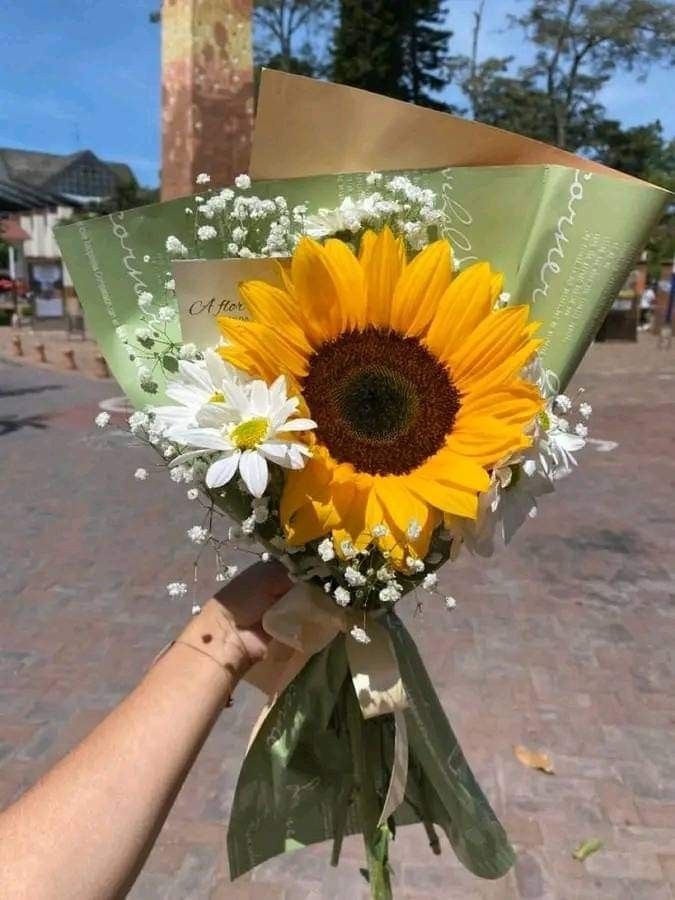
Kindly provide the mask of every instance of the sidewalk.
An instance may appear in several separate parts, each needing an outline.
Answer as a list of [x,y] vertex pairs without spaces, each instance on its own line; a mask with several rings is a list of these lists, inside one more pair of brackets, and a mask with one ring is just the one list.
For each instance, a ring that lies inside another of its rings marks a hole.
[[[102,370],[100,362],[96,358],[100,353],[97,343],[92,339],[75,335],[69,338],[65,331],[46,331],[34,330],[25,326],[19,329],[14,329],[3,325],[0,329],[0,355],[23,364],[27,364],[48,370],[77,371],[89,378],[100,378]],[[18,337],[21,343],[23,355],[18,357],[13,341]],[[46,362],[42,362],[39,353],[35,348],[43,344]],[[72,353],[76,369],[70,366],[66,353]]]
[[[556,496],[543,499],[539,518],[523,527],[511,546],[488,561],[464,557],[442,571],[442,589],[458,599],[452,614],[427,601],[423,616],[412,618],[412,603],[400,605],[469,761],[516,847],[518,860],[513,872],[497,882],[480,881],[462,869],[444,839],[442,857],[431,855],[422,828],[400,828],[392,850],[397,900],[675,900],[675,504],[675,351],[658,353],[653,336],[643,335],[638,343],[593,345],[576,379],[594,408],[590,435],[606,443],[591,444],[581,457],[579,473],[561,483]],[[0,361],[0,431],[3,525],[0,561],[0,807],[10,802],[90,730],[133,685],[164,643],[176,634],[189,613],[189,603],[166,596],[165,584],[189,578],[193,552],[184,532],[196,521],[180,487],[153,473],[146,483],[133,480],[138,465],[152,470],[155,459],[118,429],[96,430],[91,423],[101,401],[115,393],[114,384]],[[271,860],[232,886],[227,877],[225,834],[238,768],[262,701],[255,689],[243,684],[205,744],[131,896],[132,900],[366,900],[360,840],[348,838],[339,870],[330,869],[327,843]],[[554,776],[525,768],[513,756],[516,743],[550,754]],[[581,864],[571,856],[580,842],[598,838],[604,847]],[[200,592],[212,589],[205,571]]]

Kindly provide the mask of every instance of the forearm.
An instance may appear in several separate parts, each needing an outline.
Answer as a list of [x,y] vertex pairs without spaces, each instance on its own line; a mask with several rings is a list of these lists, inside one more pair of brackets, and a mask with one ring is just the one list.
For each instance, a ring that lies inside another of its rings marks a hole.
[[[242,660],[229,648],[221,653],[223,664],[184,644],[176,643],[150,670],[137,688],[66,758],[0,818],[0,896],[5,900],[97,900],[123,896],[137,875],[191,765],[218,714],[233,689]],[[209,634],[208,644],[220,637],[202,629]]]

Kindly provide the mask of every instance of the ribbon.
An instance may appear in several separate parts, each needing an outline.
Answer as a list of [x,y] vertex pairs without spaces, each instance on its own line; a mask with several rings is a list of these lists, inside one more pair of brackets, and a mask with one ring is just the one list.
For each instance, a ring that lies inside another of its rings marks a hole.
[[[312,655],[322,650],[340,633],[348,633],[355,625],[364,626],[364,613],[337,606],[316,584],[300,582],[263,615],[262,626],[272,638],[265,659],[250,669],[245,678],[268,695],[268,701],[254,728],[249,742],[250,746],[264,720],[279,696],[301,670]],[[347,658],[356,695],[363,717],[367,719],[393,713],[395,728],[394,755],[390,780],[378,827],[382,825],[404,800],[408,769],[408,740],[404,711],[409,705],[391,638],[387,630],[373,615],[367,615],[369,643],[364,644],[352,639],[346,641]]]

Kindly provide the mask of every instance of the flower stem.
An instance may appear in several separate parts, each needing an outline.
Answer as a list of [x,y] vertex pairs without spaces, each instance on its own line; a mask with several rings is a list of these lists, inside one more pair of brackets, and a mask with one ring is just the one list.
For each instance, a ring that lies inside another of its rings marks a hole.
[[387,824],[377,827],[382,804],[376,790],[376,775],[373,765],[373,755],[366,743],[366,728],[357,699],[350,680],[346,693],[347,718],[354,770],[354,781],[357,794],[367,861],[370,888],[372,900],[392,900],[392,893],[388,855],[390,832]]

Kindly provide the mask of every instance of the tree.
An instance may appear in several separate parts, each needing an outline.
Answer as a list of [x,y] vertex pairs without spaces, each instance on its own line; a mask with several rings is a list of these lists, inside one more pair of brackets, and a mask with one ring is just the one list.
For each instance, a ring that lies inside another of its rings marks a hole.
[[609,166],[640,178],[659,180],[675,177],[675,151],[673,142],[664,143],[662,126],[659,120],[649,124],[623,129],[618,121],[609,119],[600,123],[596,129],[593,142],[593,153],[595,158]]
[[257,64],[299,74],[320,74],[324,47],[317,48],[310,39],[313,34],[320,33],[328,18],[334,13],[335,0],[255,0],[254,13],[254,23],[256,31],[255,54]]
[[528,12],[518,17],[511,17],[512,24],[521,27],[536,49],[534,62],[521,70],[521,75],[545,94],[551,141],[564,148],[577,149],[579,138],[571,127],[576,119],[588,119],[597,108],[596,98],[599,91],[617,70],[635,71],[638,78],[644,78],[651,62],[675,58],[675,6],[668,0],[533,0]]
[[[595,158],[610,166],[665,188],[671,192],[675,191],[675,140],[664,141],[662,125],[658,120],[650,124],[623,129],[618,121],[606,120],[599,125],[596,133],[593,150]],[[651,234],[647,247],[653,276],[658,276],[661,262],[675,258],[675,207],[671,204],[665,211],[659,223]]]
[[452,32],[442,26],[446,17],[443,1],[439,0],[410,0],[404,3],[393,3],[389,0],[340,0],[340,18],[334,41],[333,77],[337,81],[437,109],[449,109],[448,105],[433,96],[441,91],[447,83],[447,61],[448,45]]

